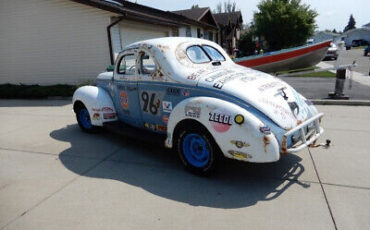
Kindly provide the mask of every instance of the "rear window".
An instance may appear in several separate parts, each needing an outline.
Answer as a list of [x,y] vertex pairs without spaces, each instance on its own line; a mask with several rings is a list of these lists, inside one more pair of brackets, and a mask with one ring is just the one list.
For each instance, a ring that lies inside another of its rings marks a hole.
[[186,52],[188,57],[192,62],[197,64],[206,63],[212,61],[224,61],[226,60],[224,56],[215,48],[211,46],[207,45],[201,45],[203,46],[195,45],[187,48]]
[[206,52],[212,59],[214,61],[225,61],[225,59],[223,55],[216,49],[212,47],[207,45],[204,45],[202,46],[203,48]]
[[210,59],[200,46],[191,46],[187,48],[186,52],[189,59],[193,62],[197,64],[209,62],[211,61]]

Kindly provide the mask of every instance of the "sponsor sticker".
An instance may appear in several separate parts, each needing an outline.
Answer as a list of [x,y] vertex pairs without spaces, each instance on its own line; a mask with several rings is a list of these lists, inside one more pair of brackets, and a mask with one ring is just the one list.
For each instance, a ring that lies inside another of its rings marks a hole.
[[113,109],[110,107],[104,107],[100,110],[103,112],[113,112]]
[[166,101],[164,101],[162,102],[163,112],[168,112],[169,114],[172,110],[172,102]]
[[220,109],[217,109],[209,113],[209,120],[212,127],[215,131],[220,132],[225,132],[229,130],[232,124],[233,120],[231,115],[225,112]]
[[127,109],[129,107],[129,103],[127,95],[125,91],[121,91],[120,95],[120,99],[122,107],[122,108]]
[[166,126],[161,125],[157,124],[156,127],[156,129],[157,131],[166,132],[167,130]]
[[162,121],[167,124],[168,123],[168,119],[169,119],[168,115],[163,115],[162,117]]
[[189,90],[185,90],[187,89],[183,90],[182,95],[186,97],[188,97],[190,94]]
[[200,117],[201,109],[200,107],[192,106],[185,106],[185,116],[194,118],[198,118]]
[[181,90],[180,88],[175,88],[169,87],[171,88],[167,88],[167,94],[169,95],[176,96],[180,96]]
[[103,116],[104,119],[112,119],[116,118],[116,113],[104,113]]
[[229,150],[228,153],[234,157],[238,159],[242,159],[244,160],[253,158],[251,157],[253,156],[247,153],[233,150]]
[[231,140],[230,143],[234,145],[238,148],[248,147],[251,145],[247,143],[242,141],[235,140]]
[[99,120],[100,118],[100,114],[98,113],[94,113],[93,116],[93,120]]

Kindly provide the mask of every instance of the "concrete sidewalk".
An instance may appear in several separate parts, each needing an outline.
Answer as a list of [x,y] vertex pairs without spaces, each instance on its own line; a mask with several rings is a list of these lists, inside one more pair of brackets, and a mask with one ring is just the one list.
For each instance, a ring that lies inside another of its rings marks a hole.
[[227,160],[217,174],[209,178],[198,177],[184,171],[176,155],[163,148],[105,133],[89,135],[80,131],[76,123],[69,101],[36,101],[0,100],[0,229],[169,229],[366,229],[370,229],[370,172],[369,161],[370,107],[317,106],[319,110],[327,113],[322,122],[326,132],[321,140],[331,139],[334,145],[327,151],[321,148],[309,149],[283,157],[279,162],[268,164],[250,164]]

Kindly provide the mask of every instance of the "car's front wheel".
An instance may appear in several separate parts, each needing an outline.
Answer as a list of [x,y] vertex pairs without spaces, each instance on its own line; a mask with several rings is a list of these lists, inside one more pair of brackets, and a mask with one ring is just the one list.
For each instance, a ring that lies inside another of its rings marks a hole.
[[89,133],[93,133],[97,131],[97,127],[93,125],[92,125],[89,112],[88,112],[87,108],[83,105],[78,105],[75,111],[76,112],[76,116],[79,127],[84,131]]
[[214,170],[219,160],[220,155],[218,146],[209,132],[204,128],[187,127],[180,131],[176,143],[177,151],[185,167],[192,172],[201,175],[207,175]]

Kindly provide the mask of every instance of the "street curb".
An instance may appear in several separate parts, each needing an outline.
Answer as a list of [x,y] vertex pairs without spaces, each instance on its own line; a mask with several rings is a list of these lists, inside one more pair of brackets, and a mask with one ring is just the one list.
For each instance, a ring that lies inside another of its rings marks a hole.
[[341,100],[323,99],[310,99],[311,102],[316,105],[337,105],[354,106],[370,106],[370,100]]

